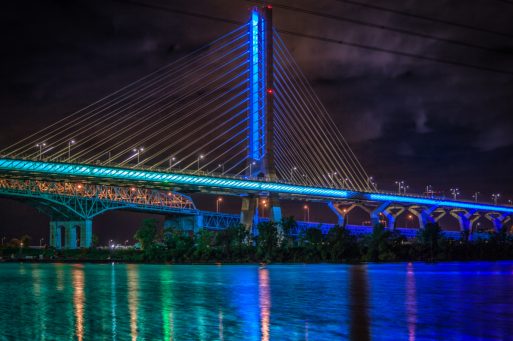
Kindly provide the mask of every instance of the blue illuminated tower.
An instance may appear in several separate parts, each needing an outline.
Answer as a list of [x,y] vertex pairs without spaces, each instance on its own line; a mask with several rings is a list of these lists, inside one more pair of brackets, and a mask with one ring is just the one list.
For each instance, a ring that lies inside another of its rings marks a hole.
[[[248,112],[249,130],[248,156],[247,175],[254,177],[264,177],[271,180],[276,180],[276,175],[273,152],[274,129],[273,114],[273,40],[272,9],[270,5],[262,7],[254,7],[251,12],[251,19],[249,25],[249,38],[250,42],[249,57],[249,108]],[[241,214],[241,222],[249,227],[258,222],[258,198],[253,196],[243,198]],[[282,217],[279,202],[277,195],[269,195],[270,219],[276,222],[280,222]]]
[[276,178],[273,153],[273,96],[274,92],[273,87],[273,45],[272,6],[270,6],[252,8],[250,26],[249,24],[250,46],[249,56],[250,60],[249,103],[249,133],[248,164],[248,175],[255,176],[266,177],[272,179]]

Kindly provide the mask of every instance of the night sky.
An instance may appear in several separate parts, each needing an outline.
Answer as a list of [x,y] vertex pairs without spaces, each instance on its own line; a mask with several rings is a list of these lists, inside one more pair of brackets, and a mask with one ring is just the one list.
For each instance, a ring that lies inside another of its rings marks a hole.
[[[513,39],[513,4],[498,0],[454,1],[379,1],[379,6],[497,32],[491,33],[404,16],[336,0],[319,1],[291,1],[281,0],[281,4],[456,41],[459,45],[385,30],[274,7],[275,25],[280,29],[462,63],[498,69],[503,73],[440,63],[283,34],[282,37],[367,171],[376,179],[379,188],[394,190],[394,180],[405,180],[414,192],[422,192],[427,184],[448,195],[450,187],[459,187],[463,197],[469,198],[477,190],[489,201],[491,193],[501,193],[503,200],[513,199]],[[233,29],[236,25],[118,1],[16,1],[3,4],[0,22],[3,48],[0,57],[0,109],[2,120],[0,128],[0,148],[5,146],[75,111]],[[36,239],[47,236],[48,218],[28,206],[9,200],[0,200],[1,234],[10,238],[26,232]],[[253,3],[240,0],[155,1],[139,0],[144,3],[244,22]],[[144,215],[116,212],[95,218],[95,231],[102,240],[123,240],[132,236]],[[314,205],[311,212],[312,220],[334,221],[334,217],[326,209]],[[285,212],[302,218],[301,203],[287,203]],[[197,205],[205,209],[215,209],[215,198],[198,198]],[[239,206],[238,199],[227,199],[224,209],[236,213]]]

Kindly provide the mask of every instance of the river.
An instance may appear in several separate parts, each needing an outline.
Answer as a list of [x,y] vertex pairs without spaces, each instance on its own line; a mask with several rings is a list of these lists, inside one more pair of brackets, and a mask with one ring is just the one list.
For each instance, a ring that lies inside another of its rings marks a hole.
[[486,340],[513,338],[513,262],[468,262],[435,264],[411,263],[349,265],[220,265],[51,264],[9,263],[0,264],[0,340],[332,340],[336,339],[365,340]]

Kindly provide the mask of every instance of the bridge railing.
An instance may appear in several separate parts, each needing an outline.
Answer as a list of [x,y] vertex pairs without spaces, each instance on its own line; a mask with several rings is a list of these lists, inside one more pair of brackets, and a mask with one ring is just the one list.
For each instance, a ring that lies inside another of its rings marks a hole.
[[[308,186],[307,184],[298,184],[278,179],[272,179],[268,177],[255,177],[243,175],[237,175],[222,173],[214,171],[186,170],[172,167],[160,168],[137,165],[130,165],[128,168],[126,164],[121,164],[110,162],[80,163],[81,159],[72,159],[72,163],[64,159],[55,159],[48,157],[41,160],[31,157],[16,156],[16,158],[9,156],[0,156],[0,158],[15,159],[34,161],[55,162],[60,163],[80,165],[85,165],[120,168],[147,171],[175,174],[179,174],[205,176],[228,179],[247,180],[251,180],[265,182],[281,183],[282,184]],[[363,191],[360,193],[379,194],[393,196],[399,196],[413,199],[417,198],[426,199],[456,201],[452,198],[444,196],[439,196],[411,193],[399,193],[391,191],[381,190],[375,191]],[[458,202],[473,204],[479,203],[484,204],[495,204],[490,201],[481,201],[477,202],[470,200],[462,199],[458,199]],[[315,187],[334,189],[333,187],[320,185]],[[335,188],[338,189],[352,191],[350,188]],[[513,207],[511,203],[504,206],[509,206]]]

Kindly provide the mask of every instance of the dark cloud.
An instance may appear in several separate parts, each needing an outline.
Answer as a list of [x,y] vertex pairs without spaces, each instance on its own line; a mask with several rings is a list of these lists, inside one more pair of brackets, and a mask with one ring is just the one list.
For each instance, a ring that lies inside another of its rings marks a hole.
[[[476,189],[483,193],[498,192],[513,196],[511,171],[513,164],[513,76],[430,62],[357,48],[284,35],[283,39],[369,173],[375,176],[382,187],[392,188],[393,180],[405,178],[418,192],[428,183],[441,189],[457,184],[468,197]],[[232,29],[233,25],[151,9],[114,1],[19,1],[5,3],[1,15],[2,53],[0,57],[0,108],[2,115],[0,145],[4,146],[49,123],[92,102]],[[491,34],[409,18],[329,0],[312,2],[282,0],[290,5],[414,31],[426,34],[484,46],[494,51],[458,46],[275,8],[275,23],[281,28],[395,50],[513,71],[513,39]],[[513,34],[512,6],[501,2],[411,1],[383,1],[381,5],[423,15]],[[184,1],[155,2],[171,7],[244,21],[251,3],[244,1]],[[6,204],[0,209],[5,216]]]

